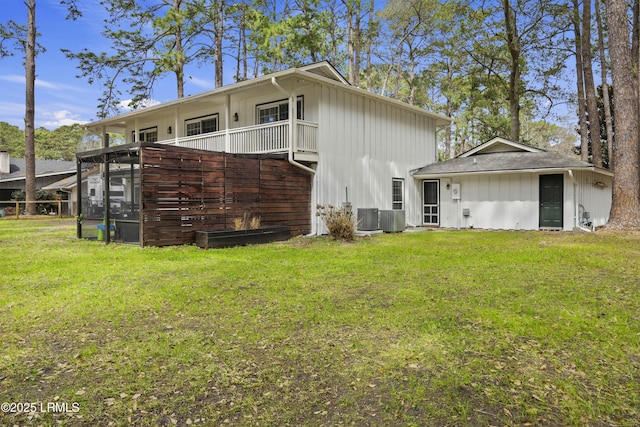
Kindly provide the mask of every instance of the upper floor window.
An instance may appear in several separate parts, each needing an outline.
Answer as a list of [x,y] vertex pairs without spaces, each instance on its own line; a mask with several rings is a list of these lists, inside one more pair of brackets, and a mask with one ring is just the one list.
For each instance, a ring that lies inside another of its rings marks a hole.
[[186,137],[187,136],[197,135],[201,134],[215,132],[218,130],[218,114],[208,116],[185,120]]
[[[282,100],[271,103],[263,104],[257,106],[258,124],[265,124],[289,119],[289,109],[288,100]],[[303,120],[304,116],[304,99],[302,95],[297,98],[297,120]]]
[[[157,127],[143,129],[139,131],[139,136],[137,140],[139,142],[158,142],[158,134]],[[132,139],[136,142],[135,135],[135,131],[132,131]]]
[[404,209],[404,179],[398,178],[393,178],[392,183],[392,210],[400,210]]

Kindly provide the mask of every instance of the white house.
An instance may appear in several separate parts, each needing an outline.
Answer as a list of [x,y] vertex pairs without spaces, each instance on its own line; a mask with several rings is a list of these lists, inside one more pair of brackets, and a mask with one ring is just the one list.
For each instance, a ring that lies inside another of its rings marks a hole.
[[578,160],[500,138],[496,138],[448,161],[427,165],[413,172],[413,178],[423,188],[423,224],[442,227],[463,228],[530,230],[547,229],[559,230],[590,229],[607,223],[611,205],[613,173]]
[[[127,144],[156,143],[216,152],[257,154],[278,153],[285,156],[288,163],[311,177],[311,197],[308,217],[311,223],[311,233],[323,232],[321,221],[315,216],[317,204],[339,204],[349,201],[354,208],[402,209],[406,212],[406,224],[421,225],[423,220],[422,182],[412,177],[412,170],[437,161],[436,129],[451,122],[449,118],[352,86],[327,61],[315,64],[291,69],[233,84],[211,91],[98,121],[87,126],[90,131],[105,135],[110,131],[124,134]],[[106,141],[102,153],[113,150]],[[100,151],[91,154],[97,159]],[[91,160],[92,156],[85,156],[85,161]]]

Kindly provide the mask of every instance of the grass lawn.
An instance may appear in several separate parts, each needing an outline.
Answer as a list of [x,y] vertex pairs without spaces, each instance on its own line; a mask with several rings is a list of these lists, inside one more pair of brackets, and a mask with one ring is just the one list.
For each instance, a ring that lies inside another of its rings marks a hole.
[[75,240],[75,223],[58,220],[18,221],[0,220],[0,401],[13,403],[12,411],[27,407],[27,413],[0,412],[0,425],[137,426],[203,425],[326,426],[344,425],[497,426],[640,426],[640,235],[528,232],[434,231],[376,236],[342,244],[323,238],[297,238],[283,243],[206,251],[193,246],[148,248]]

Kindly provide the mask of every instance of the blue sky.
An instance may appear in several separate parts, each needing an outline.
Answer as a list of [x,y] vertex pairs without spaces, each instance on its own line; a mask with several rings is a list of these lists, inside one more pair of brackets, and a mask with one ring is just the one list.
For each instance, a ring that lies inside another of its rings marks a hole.
[[[60,50],[67,49],[76,53],[86,48],[95,52],[108,51],[110,43],[102,38],[104,12],[98,0],[80,0],[83,16],[77,21],[66,21],[66,9],[60,5],[60,0],[37,0],[36,22],[40,36],[38,41],[47,50],[36,57],[36,126],[51,129],[74,123],[84,123],[96,120],[97,100],[102,91],[99,85],[89,85],[85,78],[78,78],[77,62],[68,60]],[[25,73],[22,53],[17,51],[14,57],[0,58],[0,120],[23,129],[25,110]],[[27,10],[23,0],[2,0],[0,23],[5,24],[11,19],[22,25],[27,24]],[[213,77],[207,79],[206,70],[196,68],[187,72],[185,94],[195,94],[214,88]],[[175,83],[168,77],[160,82],[153,92],[154,101],[165,102],[176,98]]]

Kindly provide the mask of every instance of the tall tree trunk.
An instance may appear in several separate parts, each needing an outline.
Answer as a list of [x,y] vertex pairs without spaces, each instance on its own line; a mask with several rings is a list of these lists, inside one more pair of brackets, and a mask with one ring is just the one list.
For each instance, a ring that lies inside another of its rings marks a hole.
[[614,111],[616,122],[616,149],[614,153],[614,162],[616,166],[616,171],[613,182],[613,195],[612,204],[608,226],[615,229],[640,229],[640,164],[638,99],[635,92],[628,24],[626,0],[605,0],[609,33],[613,88],[615,101],[614,106]]
[[361,26],[361,0],[352,0],[355,4],[355,11],[353,32],[354,42],[354,63],[354,70],[353,72],[354,76],[354,80],[353,84],[357,87],[361,86],[360,85],[360,74],[361,52],[362,31]]
[[[177,98],[184,98],[184,53],[182,37],[182,24],[175,22],[175,46],[177,61],[174,66],[174,71],[176,75],[177,91]],[[173,0],[173,8],[176,16],[180,16],[180,11],[182,0]]]
[[[631,60],[635,74],[635,81],[634,79],[636,95],[638,98],[639,107],[640,105],[640,70],[638,70],[640,63],[640,0],[634,0],[633,7],[632,46],[632,56]],[[640,116],[640,111],[638,113]]]
[[577,92],[578,115],[580,139],[581,143],[580,146],[581,160],[585,162],[589,162],[588,143],[588,129],[586,119],[586,111],[583,74],[582,45],[582,33],[580,23],[579,5],[578,0],[573,0],[573,4],[574,8],[573,13],[574,37],[575,43]]
[[521,51],[515,15],[508,0],[503,0],[507,44],[510,56],[510,68],[508,97],[510,105],[510,139],[514,141],[519,141],[520,137],[520,92],[521,76],[520,59]]
[[217,2],[218,8],[215,26],[215,50],[216,48],[215,57],[215,87],[218,88],[223,86],[223,53],[222,46],[223,48],[224,25],[224,18],[225,0],[220,0]]
[[243,46],[242,53],[242,65],[243,69],[241,77],[243,81],[248,79],[248,63],[247,59],[248,53],[247,44],[246,39],[247,41],[247,35],[246,12],[246,7],[243,7],[243,14],[241,32],[241,45]]
[[239,15],[237,23],[238,30],[237,49],[236,66],[235,81],[243,81],[247,79],[247,45],[246,41],[247,31],[247,3],[242,2],[238,5],[239,9]]
[[[453,148],[451,143],[452,133],[452,128],[453,124],[448,124],[445,129],[445,158],[450,159],[454,157]],[[450,60],[447,60],[446,64],[447,68],[447,85],[450,89],[453,78],[453,68]],[[452,114],[452,103],[450,95],[446,95],[446,108],[445,115],[450,118]]]
[[592,151],[592,163],[597,167],[602,167],[602,153],[600,129],[600,122],[598,113],[592,65],[591,42],[591,0],[583,0],[582,39],[582,63],[584,71],[584,80],[587,110]]
[[371,84],[371,60],[372,54],[371,54],[373,42],[374,33],[373,29],[374,25],[374,4],[373,0],[370,3],[368,23],[367,36],[365,47],[366,63],[365,75],[365,79],[367,90],[372,91]]
[[351,84],[355,86],[355,74],[354,53],[353,26],[353,13],[352,8],[349,3],[346,3],[347,9],[347,39],[348,61],[348,79]]
[[349,64],[348,78],[349,82],[356,87],[360,86],[360,74],[361,46],[361,19],[360,15],[361,11],[361,0],[342,0],[342,3],[346,6],[347,30],[348,66]]
[[638,80],[640,75],[637,71],[637,67],[639,62],[640,50],[640,0],[634,0],[632,6],[633,15],[632,16],[631,54],[631,59],[636,78],[635,85],[635,89],[637,93],[640,83]]
[[614,135],[609,94],[609,86],[607,82],[607,66],[605,52],[605,43],[604,41],[602,21],[600,13],[600,1],[595,2],[596,17],[598,33],[598,40],[600,60],[602,86],[603,100],[603,105],[605,121],[607,144],[608,164],[609,170],[614,170],[613,156],[614,144]]
[[[25,119],[25,152],[26,174],[25,184],[26,202],[32,202],[36,200],[36,182],[35,159],[35,82],[36,76],[35,71],[36,39],[36,0],[28,0],[27,4],[28,16],[28,29],[25,50],[25,76],[26,80]],[[37,211],[35,203],[26,203],[26,213],[29,215],[35,215]]]

